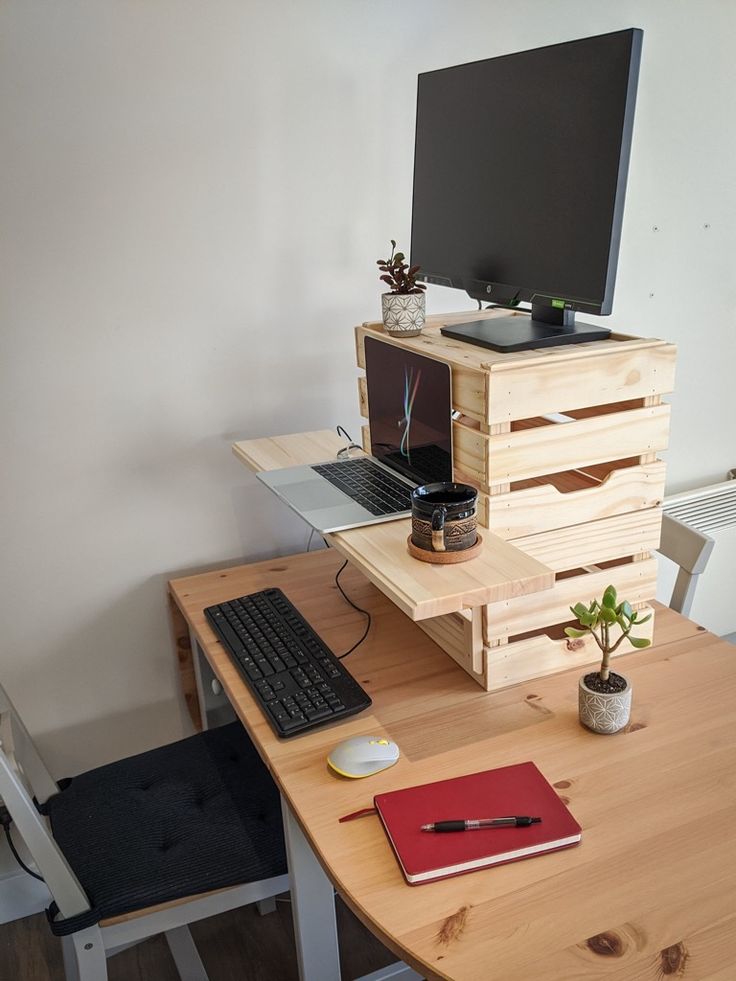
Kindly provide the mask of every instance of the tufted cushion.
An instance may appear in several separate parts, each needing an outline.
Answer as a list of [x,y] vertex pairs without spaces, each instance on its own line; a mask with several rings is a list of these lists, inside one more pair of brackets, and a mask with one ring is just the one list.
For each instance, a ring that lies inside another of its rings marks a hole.
[[79,922],[51,920],[54,933],[69,933],[98,920],[189,895],[284,874],[286,866],[279,793],[242,726],[237,722],[92,770],[74,778],[63,791],[48,800],[43,810],[48,814],[56,840],[90,899],[94,914],[83,914]]

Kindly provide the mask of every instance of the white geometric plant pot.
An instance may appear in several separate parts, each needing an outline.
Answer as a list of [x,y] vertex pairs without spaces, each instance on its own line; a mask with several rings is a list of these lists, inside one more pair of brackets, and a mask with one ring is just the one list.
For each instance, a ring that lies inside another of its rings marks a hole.
[[382,309],[383,323],[387,332],[395,336],[414,336],[420,334],[425,322],[426,298],[424,292],[413,294],[396,294],[386,293],[382,294]]
[[582,724],[592,731],[603,734],[615,733],[625,727],[629,723],[632,697],[632,691],[631,684],[627,681],[626,687],[623,691],[616,693],[599,693],[587,687],[583,676],[579,681],[579,717]]

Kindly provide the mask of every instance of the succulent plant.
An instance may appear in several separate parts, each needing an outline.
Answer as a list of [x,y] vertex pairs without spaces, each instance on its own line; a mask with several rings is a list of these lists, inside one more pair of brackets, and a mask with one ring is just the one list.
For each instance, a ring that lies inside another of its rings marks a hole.
[[396,250],[396,241],[391,239],[392,250],[388,260],[384,259],[376,260],[382,274],[379,278],[390,287],[389,293],[402,295],[423,293],[427,286],[423,283],[417,283],[415,278],[420,269],[419,265],[409,266],[405,259],[404,253]]
[[[610,673],[609,664],[611,655],[627,637],[633,648],[644,648],[650,645],[650,639],[632,637],[631,632],[634,627],[644,623],[651,619],[651,613],[639,619],[637,611],[633,609],[627,600],[619,601],[615,587],[608,585],[600,602],[594,599],[587,608],[583,603],[577,603],[571,610],[581,627],[565,627],[565,633],[570,637],[579,638],[591,633],[603,655],[599,675],[602,681],[607,681]],[[621,628],[621,635],[612,643],[609,631],[614,624]]]

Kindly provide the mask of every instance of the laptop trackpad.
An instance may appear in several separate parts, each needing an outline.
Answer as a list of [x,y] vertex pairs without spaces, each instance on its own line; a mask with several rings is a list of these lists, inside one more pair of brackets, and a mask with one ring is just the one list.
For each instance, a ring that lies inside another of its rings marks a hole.
[[297,509],[305,511],[310,511],[322,508],[343,505],[350,499],[326,480],[320,477],[319,479],[310,479],[282,485],[274,488]]

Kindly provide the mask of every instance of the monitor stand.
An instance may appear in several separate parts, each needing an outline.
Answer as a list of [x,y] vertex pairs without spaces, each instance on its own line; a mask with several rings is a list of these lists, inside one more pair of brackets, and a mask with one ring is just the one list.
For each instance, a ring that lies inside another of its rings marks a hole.
[[441,335],[501,352],[510,352],[579,343],[609,338],[610,329],[588,324],[575,322],[574,311],[558,309],[540,304],[532,304],[531,317],[520,315],[467,322],[441,328]]

